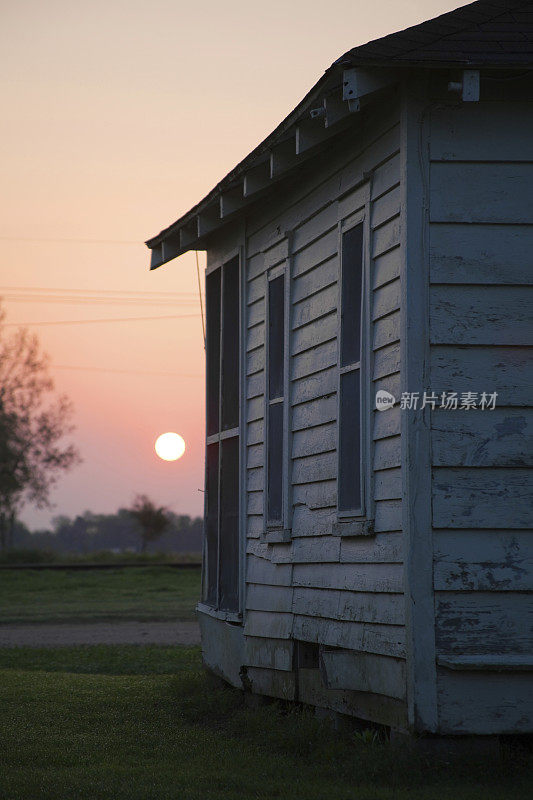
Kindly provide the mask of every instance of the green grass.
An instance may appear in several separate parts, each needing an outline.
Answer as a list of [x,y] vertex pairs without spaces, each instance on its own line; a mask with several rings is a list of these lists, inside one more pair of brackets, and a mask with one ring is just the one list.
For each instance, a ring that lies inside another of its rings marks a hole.
[[309,713],[272,705],[255,710],[246,708],[240,691],[216,688],[200,668],[198,648],[100,646],[35,650],[24,648],[0,652],[0,728],[3,732],[0,750],[0,797],[4,800],[272,800],[488,800],[512,800],[527,795],[529,773],[525,762],[489,760],[450,764],[417,756],[366,737],[338,737]]
[[103,550],[80,554],[64,553],[48,550],[21,548],[23,549],[11,549],[0,552],[0,564],[78,564],[91,563],[122,564],[139,563],[143,564],[158,563],[201,563],[201,552],[173,553],[160,552],[150,553],[120,552],[119,553]]
[[195,618],[194,609],[200,594],[200,569],[159,568],[146,566],[133,569],[79,570],[1,570],[0,575],[0,623],[23,623],[100,621],[119,618],[123,620],[191,620]]

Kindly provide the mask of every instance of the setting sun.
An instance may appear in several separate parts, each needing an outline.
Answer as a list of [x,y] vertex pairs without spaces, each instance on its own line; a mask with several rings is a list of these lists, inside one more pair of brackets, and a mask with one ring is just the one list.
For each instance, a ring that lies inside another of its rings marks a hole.
[[172,432],[167,432],[160,435],[155,442],[155,450],[157,455],[162,459],[166,461],[174,461],[182,457],[185,451],[185,441],[179,434]]

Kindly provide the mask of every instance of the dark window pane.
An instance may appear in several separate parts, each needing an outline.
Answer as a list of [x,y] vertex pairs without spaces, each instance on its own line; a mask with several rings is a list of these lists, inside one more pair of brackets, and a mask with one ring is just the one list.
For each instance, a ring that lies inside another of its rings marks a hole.
[[240,307],[239,290],[239,258],[237,257],[224,265],[223,298],[222,389],[222,429],[227,430],[239,426],[239,344],[240,318],[239,311]]
[[222,441],[220,513],[220,570],[219,601],[221,609],[232,611],[239,611],[239,437],[235,436]]
[[363,225],[359,224],[345,233],[342,238],[342,287],[341,310],[341,366],[360,361],[361,321],[362,272],[363,254]]
[[283,403],[277,403],[269,407],[268,422],[268,462],[267,521],[271,523],[282,522],[282,497],[283,475]]
[[268,354],[269,362],[268,367],[269,373],[268,377],[269,383],[269,398],[272,399],[283,396],[284,390],[284,276],[281,275],[269,282],[269,309]]
[[207,446],[206,471],[206,492],[205,551],[204,596],[204,601],[213,607],[217,607],[217,582],[218,560],[218,516],[219,502],[218,498],[219,450],[218,442]]
[[206,308],[207,330],[206,336],[207,380],[207,434],[210,435],[219,431],[219,400],[220,378],[220,303],[221,269],[217,270],[206,277]]
[[361,445],[360,422],[360,371],[359,369],[340,375],[340,424],[338,494],[338,505],[339,511],[358,511],[361,506],[361,480],[360,471]]

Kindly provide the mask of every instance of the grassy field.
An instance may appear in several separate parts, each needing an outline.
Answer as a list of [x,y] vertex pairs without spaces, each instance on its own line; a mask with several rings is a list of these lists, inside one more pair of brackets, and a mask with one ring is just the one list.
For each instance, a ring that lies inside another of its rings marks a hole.
[[191,620],[195,618],[194,609],[200,594],[200,569],[184,569],[146,566],[129,569],[85,570],[2,570],[0,574],[0,623],[78,622],[82,621],[93,622],[119,618],[123,620]]
[[200,668],[199,651],[195,648],[102,646],[51,650],[16,649],[0,651],[0,728],[3,732],[0,753],[0,797],[4,800],[172,800],[488,800],[509,800],[529,796],[527,790],[531,776],[524,759],[447,764],[422,758],[365,737],[338,737],[309,713],[271,705],[253,711],[245,706],[240,691],[215,688]]

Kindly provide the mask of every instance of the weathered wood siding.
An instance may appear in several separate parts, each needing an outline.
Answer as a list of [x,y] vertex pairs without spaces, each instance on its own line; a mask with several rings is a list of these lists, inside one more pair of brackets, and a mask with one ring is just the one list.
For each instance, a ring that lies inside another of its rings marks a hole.
[[[441,663],[437,676],[439,724],[442,731],[487,733],[532,730],[531,676],[516,666],[530,664],[533,621],[532,485],[533,421],[530,370],[533,344],[531,268],[533,248],[533,140],[531,136],[533,109],[530,103],[466,103],[432,112],[430,150],[430,326],[432,390],[436,392],[498,392],[496,410],[433,410],[431,430],[433,496],[432,500],[437,664]],[[512,671],[492,671],[496,658],[500,669]]]
[[[349,144],[332,151],[308,174],[249,219],[246,240],[246,297],[247,317],[246,368],[247,536],[245,637],[250,675],[260,691],[276,695],[276,686],[283,686],[284,697],[292,684],[276,673],[293,670],[292,643],[293,639],[356,651],[384,664],[371,682],[372,693],[384,696],[382,719],[398,722],[405,693],[401,678],[405,653],[401,513],[400,411],[368,412],[371,447],[369,516],[375,518],[375,537],[345,538],[335,534],[337,491],[337,313],[339,290],[339,223],[366,208],[367,243],[370,257],[369,348],[371,363],[369,394],[383,388],[398,396],[400,363],[399,336],[400,203],[399,114],[381,113],[381,117],[355,133]],[[290,461],[289,543],[268,543],[264,537],[265,427],[265,300],[266,270],[284,261],[290,269]],[[358,713],[379,719],[375,699],[365,712],[360,703]],[[323,687],[315,699],[320,705],[337,694]]]

